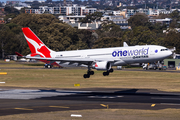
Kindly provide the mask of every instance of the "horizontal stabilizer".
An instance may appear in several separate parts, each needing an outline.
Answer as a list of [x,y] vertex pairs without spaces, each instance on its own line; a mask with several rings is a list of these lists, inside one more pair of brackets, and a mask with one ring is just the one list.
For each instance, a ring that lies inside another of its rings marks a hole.
[[22,57],[23,57],[23,55],[17,52],[15,52],[16,55]]

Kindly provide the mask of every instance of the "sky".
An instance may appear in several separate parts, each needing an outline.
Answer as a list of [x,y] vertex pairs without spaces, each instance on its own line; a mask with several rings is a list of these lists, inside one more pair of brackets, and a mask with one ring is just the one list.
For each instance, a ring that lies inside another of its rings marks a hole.
[[25,0],[0,0],[0,2],[13,1],[22,1],[23,2]]
[[[24,2],[25,1],[29,1],[27,0],[0,0],[0,2],[13,1],[20,1]],[[38,0],[41,1],[47,1],[45,0]],[[51,0],[54,1],[59,1],[57,0]]]

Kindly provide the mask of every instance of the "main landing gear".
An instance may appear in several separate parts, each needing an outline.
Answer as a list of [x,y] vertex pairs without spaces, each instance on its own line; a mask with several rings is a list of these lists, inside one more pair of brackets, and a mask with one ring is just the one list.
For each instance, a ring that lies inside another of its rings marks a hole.
[[[86,75],[85,73],[83,76],[85,78],[89,78],[91,76],[89,75],[94,75],[94,71],[88,70]],[[110,72],[111,73],[114,71],[111,67],[111,69],[105,72],[103,72],[103,76],[108,76]]]
[[89,75],[94,75],[94,71],[91,71],[90,65],[92,64],[90,63],[88,63],[88,69],[87,74],[84,74],[83,77],[85,78],[89,78],[91,76]]
[[[84,74],[83,77],[85,78],[89,78],[91,76],[89,75],[94,75],[94,71],[91,71],[91,67],[89,66],[92,64],[88,63],[88,69],[87,74]],[[108,69],[110,68],[108,67],[109,68],[105,68],[110,70],[105,71],[107,72],[103,72],[103,76],[108,76],[110,72],[111,74],[114,70],[112,68]],[[97,70],[98,70],[98,69],[97,68]]]
[[45,68],[52,68],[53,66],[49,64],[45,64],[44,67]]
[[111,68],[112,69],[105,71],[107,72],[103,72],[103,76],[108,76],[110,72],[111,74],[114,70]]
[[88,70],[86,75],[85,73],[83,76],[85,78],[89,78],[91,76],[89,75],[94,75],[94,71],[92,71]]

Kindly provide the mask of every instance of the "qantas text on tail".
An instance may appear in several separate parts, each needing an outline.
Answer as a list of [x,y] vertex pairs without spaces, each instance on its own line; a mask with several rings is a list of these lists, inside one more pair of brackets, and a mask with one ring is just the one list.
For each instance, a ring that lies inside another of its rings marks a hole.
[[173,53],[165,47],[161,46],[153,45],[130,46],[126,44],[122,47],[103,48],[97,49],[76,50],[70,51],[64,51],[56,52],[50,49],[32,32],[30,28],[26,27],[21,29],[22,30],[26,39],[28,44],[31,51],[31,54],[30,54],[24,57],[26,58],[39,60],[45,62],[45,67],[51,68],[53,66],[51,65],[68,66],[84,66],[88,67],[88,69],[87,74],[82,75],[85,78],[89,78],[91,74],[92,76],[95,72],[90,69],[93,69],[105,71],[103,74],[105,76],[109,75],[110,72],[113,72],[112,66],[118,66],[135,63],[145,63],[159,61],[164,59],[168,57]]

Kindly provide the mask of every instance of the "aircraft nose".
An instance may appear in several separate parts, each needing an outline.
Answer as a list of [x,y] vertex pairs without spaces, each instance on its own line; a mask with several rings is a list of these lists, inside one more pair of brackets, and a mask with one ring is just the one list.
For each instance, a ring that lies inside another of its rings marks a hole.
[[172,51],[168,51],[170,57],[172,54],[174,53]]

